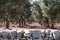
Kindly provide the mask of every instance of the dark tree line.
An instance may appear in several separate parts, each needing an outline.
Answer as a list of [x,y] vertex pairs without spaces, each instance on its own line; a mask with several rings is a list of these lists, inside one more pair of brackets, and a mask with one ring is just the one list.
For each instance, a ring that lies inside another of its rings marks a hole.
[[9,28],[9,20],[18,20],[19,22],[19,27],[21,27],[21,25],[26,25],[25,19],[27,18],[28,19],[31,15],[30,7],[31,5],[28,0],[0,0],[0,17],[2,21],[3,19],[6,23],[6,28]]
[[[19,25],[19,27],[22,27],[26,26],[26,21],[30,21],[28,20],[33,21],[39,20],[37,21],[41,24],[43,24],[43,21],[45,25],[46,24],[45,26],[49,28],[51,26],[51,28],[54,28],[54,22],[56,19],[58,13],[60,13],[60,4],[59,0],[39,0],[37,3],[36,1],[32,4],[28,1],[30,0],[0,0],[0,20],[4,21],[5,23],[6,21],[6,28],[9,28],[9,21],[13,20],[18,21]],[[50,24],[51,24],[53,25],[49,25]],[[41,1],[42,1],[42,2],[41,3]],[[38,4],[38,2],[39,2],[39,3]],[[32,9],[34,10],[31,10]],[[34,13],[36,14],[33,14]],[[38,16],[37,17],[37,15],[38,15]]]

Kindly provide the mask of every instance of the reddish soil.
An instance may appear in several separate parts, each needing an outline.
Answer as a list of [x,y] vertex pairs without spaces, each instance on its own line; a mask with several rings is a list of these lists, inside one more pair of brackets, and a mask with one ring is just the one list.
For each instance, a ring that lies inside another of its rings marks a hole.
[[[26,28],[29,29],[29,28],[32,29],[43,29],[41,28],[46,29],[50,29],[45,27],[45,26],[38,24],[40,23],[34,22],[33,23],[29,24],[31,23],[27,23],[27,25],[30,25],[24,28],[22,28],[18,27],[18,24],[14,24],[10,23],[10,24],[9,27],[10,25],[9,29],[19,30],[26,29]],[[55,25],[55,29],[56,28],[60,29],[60,23],[55,23],[54,27]],[[6,29],[4,23],[2,24],[0,22],[0,26],[1,25],[3,26],[1,27],[0,28],[0,30],[5,29]]]

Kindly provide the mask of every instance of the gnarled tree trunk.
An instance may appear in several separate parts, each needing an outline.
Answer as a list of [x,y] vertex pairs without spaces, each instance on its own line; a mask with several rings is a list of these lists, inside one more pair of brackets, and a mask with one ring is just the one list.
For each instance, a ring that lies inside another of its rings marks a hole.
[[50,27],[54,29],[54,23],[52,18],[51,23],[52,21],[52,27]]
[[45,21],[44,19],[44,25],[47,27],[45,28],[49,28],[49,21],[48,17],[44,17]]
[[8,19],[4,20],[6,21],[6,28],[9,29],[9,23]]
[[23,28],[26,24],[25,20],[21,17],[19,20],[19,27]]

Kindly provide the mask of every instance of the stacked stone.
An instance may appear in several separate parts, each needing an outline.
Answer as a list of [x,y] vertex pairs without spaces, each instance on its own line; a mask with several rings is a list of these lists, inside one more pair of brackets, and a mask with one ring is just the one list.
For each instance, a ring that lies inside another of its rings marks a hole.
[[53,34],[49,29],[46,33],[45,31],[45,38],[43,39],[48,40],[53,40]]
[[14,30],[10,30],[6,29],[8,30],[0,30],[0,40],[60,40],[60,32],[57,30],[54,31],[50,30],[46,31],[48,30],[43,31],[43,32],[39,30],[25,30],[19,31],[21,30],[18,31]]
[[9,39],[13,40],[17,38],[17,31],[15,30],[10,30],[10,38]]
[[0,40],[3,40],[2,36],[2,32],[4,31],[0,30]]
[[37,30],[35,31],[30,32],[32,33],[32,40],[42,40],[42,37],[40,36],[42,36],[40,31]]
[[26,31],[28,30],[24,30],[25,34],[24,32],[24,38],[25,36],[26,40],[32,40],[31,34],[31,30]]
[[24,35],[25,32],[23,31],[17,31],[17,39],[21,40],[25,40]]
[[56,32],[53,32],[54,39],[56,40],[60,40],[60,35],[59,31],[54,31]]

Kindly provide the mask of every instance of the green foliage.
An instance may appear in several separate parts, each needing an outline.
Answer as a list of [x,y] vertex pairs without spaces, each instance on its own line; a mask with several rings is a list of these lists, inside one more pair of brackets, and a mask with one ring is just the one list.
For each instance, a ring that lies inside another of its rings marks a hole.
[[57,15],[58,11],[60,11],[60,6],[59,8],[60,4],[59,6],[60,3],[60,2],[59,2],[55,0],[44,0],[45,6],[49,8],[49,11],[47,8],[48,12],[48,16],[49,14],[51,18],[55,20]]
[[26,17],[30,17],[31,15],[30,6],[32,5],[27,1],[29,0],[0,0],[0,18],[2,19],[3,16],[3,19],[8,18],[10,21],[10,19],[14,19],[18,18],[18,19],[22,16],[23,18],[23,15],[26,19]]
[[[16,18],[18,19],[22,17],[24,17],[24,19],[28,19],[29,17],[31,17],[33,11],[31,12],[30,8],[31,9],[30,7],[32,6],[28,1],[28,0],[0,0],[0,19],[5,19],[5,18],[8,18],[8,19],[16,19]],[[39,16],[36,15],[39,21],[40,20],[39,18],[42,18],[42,16],[43,14],[41,13],[42,11],[44,13],[51,17],[51,19],[54,19],[55,20],[56,19],[57,13],[60,13],[60,0],[40,0],[39,2],[41,2],[40,4],[37,2],[34,3],[33,5],[35,5],[35,11],[37,11],[36,13],[39,14]],[[42,6],[42,3],[44,3],[44,5]],[[4,17],[8,15],[8,17]],[[40,1],[43,1],[43,2]],[[41,4],[41,5],[40,4]],[[42,6],[42,7],[41,6]],[[38,12],[38,13],[37,12]],[[8,13],[8,14],[7,13]],[[33,15],[34,16],[34,15]]]

